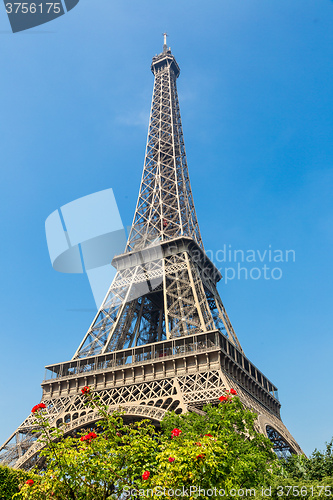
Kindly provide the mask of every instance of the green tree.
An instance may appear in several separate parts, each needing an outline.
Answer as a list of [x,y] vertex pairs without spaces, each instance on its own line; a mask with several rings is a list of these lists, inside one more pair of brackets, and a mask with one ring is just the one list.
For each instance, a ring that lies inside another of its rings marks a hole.
[[282,468],[286,476],[296,479],[302,479],[319,481],[327,477],[333,477],[333,437],[330,442],[326,444],[326,448],[324,452],[318,451],[316,448],[309,458],[303,455],[293,455],[284,462],[282,464]]
[[306,499],[319,499],[333,497],[333,471],[332,442],[326,443],[326,450],[322,452],[315,450],[308,459],[305,455],[293,455],[286,460],[280,462],[280,467],[276,468],[276,473],[270,485],[272,487],[271,496],[272,499],[298,497]]
[[307,475],[310,480],[320,480],[326,477],[333,477],[333,437],[330,442],[326,444],[326,448],[324,452],[321,452],[316,449],[309,458],[307,463],[306,470]]

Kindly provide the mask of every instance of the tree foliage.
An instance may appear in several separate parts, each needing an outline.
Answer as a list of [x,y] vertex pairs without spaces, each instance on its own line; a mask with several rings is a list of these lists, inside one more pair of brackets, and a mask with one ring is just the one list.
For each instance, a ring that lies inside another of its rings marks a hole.
[[288,476],[297,479],[301,479],[319,481],[327,477],[333,477],[333,437],[330,442],[326,443],[326,449],[322,452],[315,449],[308,459],[304,456],[293,455],[283,464],[283,468]]

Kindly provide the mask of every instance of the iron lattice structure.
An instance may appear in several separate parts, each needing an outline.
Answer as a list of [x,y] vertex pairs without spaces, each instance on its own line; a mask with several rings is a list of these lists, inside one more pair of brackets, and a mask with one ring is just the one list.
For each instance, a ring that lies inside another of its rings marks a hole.
[[[80,388],[86,385],[92,385],[111,410],[122,407],[128,419],[149,418],[158,423],[168,411],[199,411],[207,402],[216,403],[223,390],[234,387],[245,405],[258,413],[257,429],[271,439],[279,455],[303,452],[282,423],[276,387],[246,358],[215,286],[222,276],[205,254],[195,210],[188,172],[176,82],[180,69],[165,40],[163,52],[153,58],[151,68],[155,78],[145,159],[141,184],[133,222],[124,254],[114,258],[112,262],[118,271],[93,322],[72,359],[67,362],[47,366],[47,375],[42,384],[43,392],[42,401],[46,404],[50,422],[55,426],[67,423],[66,432],[71,433],[91,425],[99,418],[95,411],[84,408]],[[0,461],[16,467],[29,469],[36,463],[42,445],[37,440],[38,434],[32,432],[36,421],[31,414],[0,449]]]

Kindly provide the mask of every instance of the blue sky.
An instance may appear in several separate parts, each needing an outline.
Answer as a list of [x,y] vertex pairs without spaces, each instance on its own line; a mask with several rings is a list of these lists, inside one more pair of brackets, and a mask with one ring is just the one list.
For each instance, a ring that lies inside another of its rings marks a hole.
[[218,288],[246,355],[279,387],[283,421],[307,454],[332,438],[332,272],[333,102],[332,91],[333,1],[327,0],[241,0],[176,1],[82,0],[71,12],[53,22],[26,32],[12,35],[4,9],[0,10],[0,110],[0,136],[1,312],[1,443],[13,432],[40,399],[45,364],[71,359],[94,315],[94,301],[86,276],[59,274],[52,269],[47,250],[44,227],[45,219],[57,208],[80,197],[112,186],[125,226],[132,222],[143,164],[153,80],[150,70],[151,57],[162,49],[162,32],[169,32],[169,44],[181,68],[178,88],[193,195],[205,247],[215,254],[225,244],[233,249],[294,249],[296,261],[281,264],[283,275],[280,280],[232,280]]

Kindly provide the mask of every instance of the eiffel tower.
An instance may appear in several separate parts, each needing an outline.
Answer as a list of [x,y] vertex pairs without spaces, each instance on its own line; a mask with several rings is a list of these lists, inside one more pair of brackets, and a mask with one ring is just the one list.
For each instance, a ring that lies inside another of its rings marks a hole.
[[[114,257],[112,263],[117,273],[99,310],[82,342],[71,360],[47,366],[45,379],[42,383],[42,400],[46,405],[50,423],[54,426],[65,424],[66,432],[71,433],[94,424],[98,418],[96,411],[85,408],[80,389],[87,385],[92,386],[111,411],[121,406],[128,421],[147,418],[158,424],[167,412],[173,410],[178,414],[188,411],[200,412],[205,403],[216,403],[224,390],[234,388],[245,405],[257,413],[256,429],[270,438],[278,456],[303,452],[281,421],[277,388],[245,355],[224,307],[216,287],[222,275],[204,252],[190,184],[176,84],[180,69],[166,41],[165,33],[163,51],[152,59],[151,69],[154,75],[154,86],[143,174],[136,209],[124,254]],[[0,461],[16,468],[29,469],[36,463],[42,446],[33,431],[35,419],[30,414],[0,449]]]

